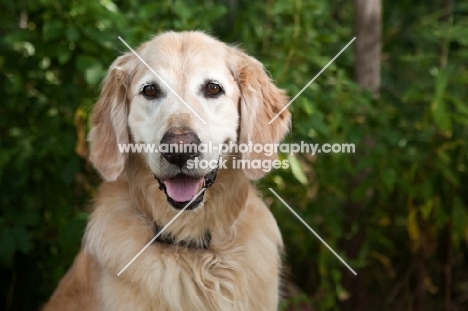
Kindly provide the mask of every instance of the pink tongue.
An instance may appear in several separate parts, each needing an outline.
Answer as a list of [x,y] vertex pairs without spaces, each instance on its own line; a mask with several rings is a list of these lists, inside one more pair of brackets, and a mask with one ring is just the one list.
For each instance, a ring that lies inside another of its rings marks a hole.
[[170,179],[164,181],[165,187],[166,187],[167,195],[177,202],[187,202],[191,200],[199,191],[204,182],[204,178],[190,178],[180,176],[182,177],[177,177]]

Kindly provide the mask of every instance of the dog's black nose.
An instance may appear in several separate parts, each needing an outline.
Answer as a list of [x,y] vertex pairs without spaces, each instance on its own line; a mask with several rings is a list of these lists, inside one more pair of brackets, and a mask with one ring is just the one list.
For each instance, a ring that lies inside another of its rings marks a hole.
[[197,135],[189,128],[185,127],[180,127],[178,128],[173,128],[166,132],[161,140],[160,144],[160,150],[164,150],[161,154],[167,161],[182,168],[188,160],[192,160],[199,156],[200,154],[198,150],[201,142]]

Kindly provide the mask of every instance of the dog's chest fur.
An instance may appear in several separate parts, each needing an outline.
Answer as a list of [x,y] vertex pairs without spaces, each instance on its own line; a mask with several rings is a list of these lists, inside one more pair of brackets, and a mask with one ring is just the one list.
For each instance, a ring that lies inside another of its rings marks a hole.
[[[257,197],[255,190],[247,191],[246,195],[253,203],[243,207],[231,225],[211,225],[209,248],[194,248],[178,245],[156,242],[149,247],[118,277],[117,274],[144,246],[155,234],[157,230],[148,218],[140,216],[128,206],[133,202],[127,190],[128,185],[122,184],[122,190],[111,197],[104,186],[101,193],[105,195],[106,201],[98,201],[87,231],[86,248],[97,260],[102,270],[102,277],[99,283],[100,310],[126,311],[131,310],[185,311],[230,310],[248,311],[275,310],[278,298],[281,238],[276,222],[268,209]],[[188,226],[191,232],[196,219],[189,217],[203,214],[183,213],[168,229],[168,233],[181,232]],[[217,220],[223,219],[223,209],[216,210]],[[253,216],[257,221],[251,222]],[[205,207],[214,211],[213,207]]]
[[[240,248],[220,253],[212,248],[208,249],[190,249],[179,246],[156,243],[150,247],[158,248],[159,256],[154,258],[154,264],[151,271],[147,271],[147,280],[143,284],[136,280],[135,284],[124,282],[117,276],[110,274],[105,274],[102,280],[102,310],[158,310],[162,311],[185,310],[203,311],[208,310],[249,310],[249,296],[247,290],[248,286],[245,274],[246,254]],[[123,294],[116,295],[116,288]],[[106,288],[113,288],[107,293]],[[141,308],[144,301],[145,308]]]

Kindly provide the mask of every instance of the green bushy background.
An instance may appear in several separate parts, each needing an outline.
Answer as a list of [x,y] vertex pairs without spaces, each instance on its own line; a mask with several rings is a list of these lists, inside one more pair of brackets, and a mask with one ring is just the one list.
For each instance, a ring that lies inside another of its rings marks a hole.
[[[383,3],[382,85],[379,99],[374,98],[355,83],[353,71],[355,57],[353,44],[291,105],[293,125],[286,142],[335,143],[355,143],[356,154],[285,155],[292,163],[290,170],[276,170],[258,184],[278,220],[286,245],[286,277],[284,310],[422,310],[419,301],[424,301],[424,310],[468,310],[468,3],[459,0],[444,8],[447,1],[398,0]],[[17,1],[0,0],[0,308],[7,310],[37,310],[47,299],[71,263],[80,246],[89,206],[99,178],[85,158],[87,153],[86,136],[90,109],[99,95],[100,82],[112,61],[126,49],[116,37],[121,36],[133,47],[164,30],[204,30],[226,42],[237,43],[264,63],[274,80],[293,97],[355,34],[355,9],[352,1],[339,0],[293,1],[149,1],[137,0],[63,1],[59,0]],[[274,188],[359,274],[354,276],[267,190]]]

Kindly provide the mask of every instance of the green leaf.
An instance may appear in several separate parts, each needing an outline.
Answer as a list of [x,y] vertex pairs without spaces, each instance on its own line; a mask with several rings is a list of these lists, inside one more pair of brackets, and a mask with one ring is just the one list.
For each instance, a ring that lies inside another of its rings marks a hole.
[[447,132],[452,132],[452,121],[446,105],[447,103],[444,98],[445,91],[448,83],[448,75],[446,70],[439,70],[437,76],[435,88],[435,92],[433,100],[431,106],[431,110],[433,118],[437,125],[442,131]]
[[99,63],[94,63],[94,64],[87,68],[85,72],[85,78],[88,83],[92,85],[97,85],[101,82],[104,77],[105,73],[103,66]]
[[67,27],[66,28],[66,36],[68,41],[71,42],[75,42],[79,40],[80,38],[80,34],[77,28],[73,26],[69,26]]
[[307,178],[300,163],[295,155],[288,155],[288,157],[287,157],[290,163],[292,173],[295,178],[302,184],[307,184]]
[[48,21],[44,23],[43,30],[43,37],[45,41],[52,41],[56,40],[61,37],[64,29],[64,26],[60,20],[56,19],[53,20],[49,21]]

